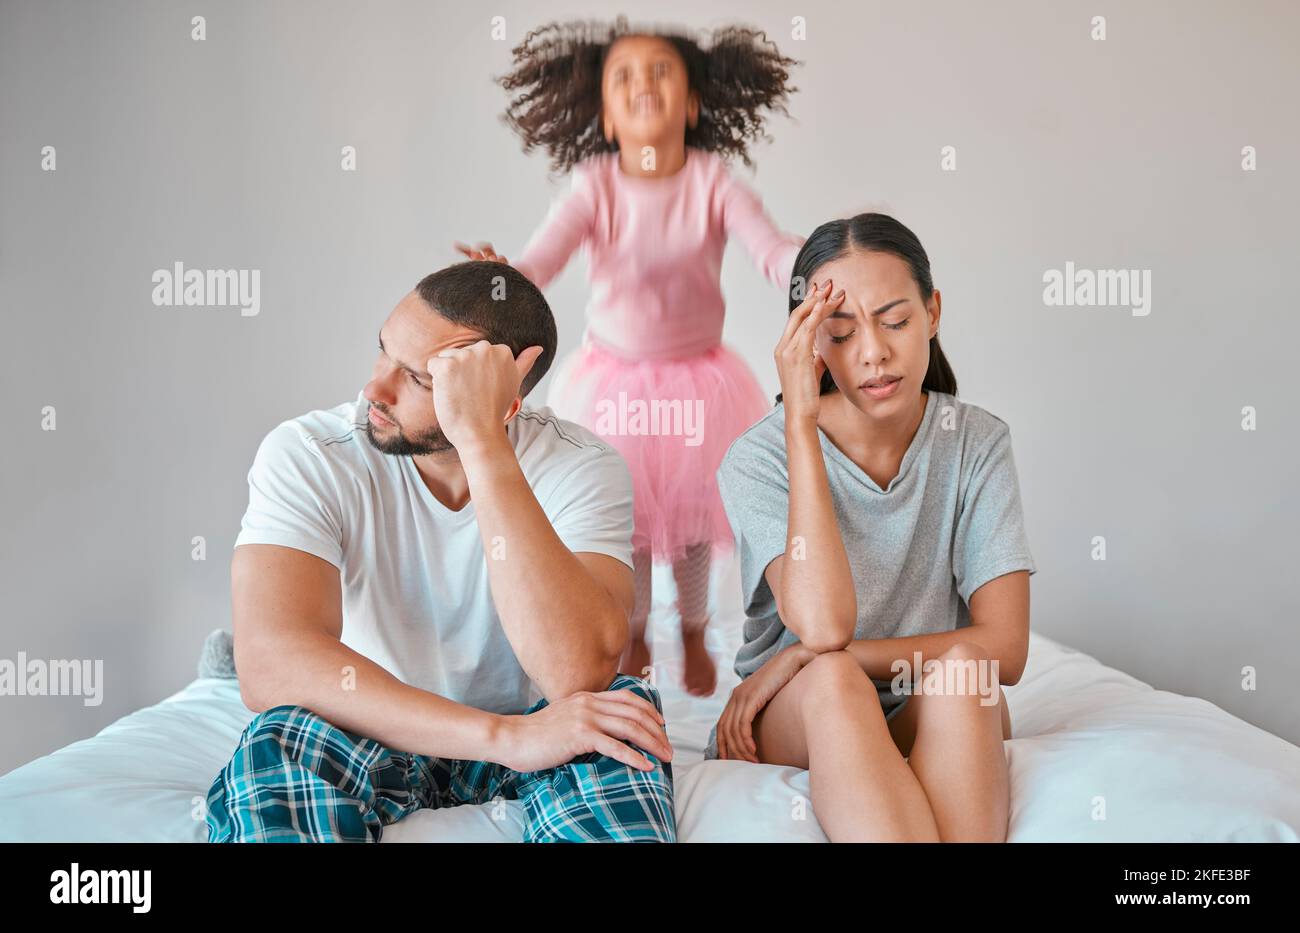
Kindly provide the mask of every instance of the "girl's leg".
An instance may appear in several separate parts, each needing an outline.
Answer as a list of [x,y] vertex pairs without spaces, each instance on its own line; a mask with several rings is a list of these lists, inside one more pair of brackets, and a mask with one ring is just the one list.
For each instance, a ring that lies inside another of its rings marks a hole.
[[684,660],[684,684],[688,693],[699,696],[710,696],[715,691],[717,675],[715,665],[705,646],[708,618],[708,606],[712,545],[707,542],[688,546],[683,557],[673,562],[673,571],[677,592],[677,607],[680,615]]
[[652,555],[648,548],[636,548],[633,554],[635,597],[633,611],[629,618],[630,638],[619,669],[621,673],[648,679],[651,659],[646,630],[648,617],[652,606]]
[[[966,693],[947,695],[937,692],[945,682],[942,666],[963,663],[973,673],[972,661],[987,663],[988,655],[979,645],[960,642],[939,656],[942,668],[931,675],[939,679],[933,690],[909,697],[903,709],[889,723],[894,740],[928,797],[942,841],[1006,841],[1009,813],[1009,774],[1002,741],[1010,736],[1010,719],[1005,698],[999,686],[997,703],[985,706],[975,688],[979,682],[967,677]],[[931,686],[927,679],[922,688]]]
[[875,686],[848,651],[823,652],[806,665],[769,703],[754,721],[753,730],[760,761],[809,769],[813,808],[825,833],[833,841],[940,841],[939,831],[925,791],[892,740]]

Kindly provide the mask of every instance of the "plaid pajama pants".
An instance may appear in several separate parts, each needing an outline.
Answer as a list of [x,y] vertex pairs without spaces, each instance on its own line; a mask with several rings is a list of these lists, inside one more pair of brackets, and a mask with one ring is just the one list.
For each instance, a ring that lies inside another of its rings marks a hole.
[[[671,842],[676,838],[671,765],[638,748],[657,767],[645,773],[599,753],[584,754],[557,768],[518,773],[495,763],[441,758],[393,751],[373,740],[342,730],[306,708],[284,705],[261,712],[248,725],[231,760],[216,778],[207,795],[207,825],[211,842],[380,841],[384,827],[421,808],[488,803],[498,798],[523,801],[528,842],[628,841]],[[644,680],[619,674],[607,689],[628,689],[662,709],[657,691]],[[545,698],[526,711],[531,714],[547,705]]]

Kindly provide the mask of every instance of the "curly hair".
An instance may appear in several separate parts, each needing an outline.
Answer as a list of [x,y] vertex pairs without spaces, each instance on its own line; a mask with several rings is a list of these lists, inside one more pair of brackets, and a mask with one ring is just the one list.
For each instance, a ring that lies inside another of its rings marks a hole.
[[606,59],[616,39],[632,36],[652,36],[669,41],[685,62],[689,89],[698,93],[700,106],[697,126],[686,128],[685,145],[715,153],[726,159],[737,156],[749,167],[749,141],[768,138],[763,132],[764,110],[787,114],[785,99],[798,88],[788,85],[788,67],[802,63],[783,56],[763,31],[733,25],[713,31],[704,44],[677,27],[631,28],[623,15],[612,25],[593,21],[549,24],[529,32],[513,52],[514,70],[494,80],[514,95],[502,118],[522,139],[524,153],[541,146],[550,154],[552,171],[565,174],[579,161],[601,153],[618,151],[618,143],[605,140],[600,123],[602,76]]

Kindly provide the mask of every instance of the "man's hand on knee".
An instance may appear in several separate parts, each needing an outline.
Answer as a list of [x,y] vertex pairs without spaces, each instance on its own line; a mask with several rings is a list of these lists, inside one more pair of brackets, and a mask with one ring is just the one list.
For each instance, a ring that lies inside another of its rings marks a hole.
[[630,688],[572,694],[525,715],[503,717],[494,745],[500,750],[490,759],[513,770],[523,772],[541,770],[562,765],[583,754],[599,753],[642,771],[654,770],[656,765],[629,743],[644,749],[664,761],[671,761],[672,749],[665,732],[665,720],[653,703]]

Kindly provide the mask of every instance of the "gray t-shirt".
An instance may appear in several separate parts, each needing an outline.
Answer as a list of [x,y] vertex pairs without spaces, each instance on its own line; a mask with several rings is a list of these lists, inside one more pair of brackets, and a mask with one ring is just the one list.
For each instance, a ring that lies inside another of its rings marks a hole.
[[[924,416],[894,478],[883,490],[820,430],[819,435],[835,512],[855,583],[858,613],[854,639],[883,639],[948,631],[970,625],[969,597],[986,582],[1012,571],[1037,572],[1026,537],[1008,424],[984,409],[945,393],[929,391]],[[789,484],[782,404],[778,405],[732,443],[716,475],[739,553],[746,620],[734,670],[745,679],[773,655],[799,639],[783,625],[764,572],[771,561],[786,551]],[[887,714],[906,699],[889,690],[890,680],[876,680],[881,703]]]

